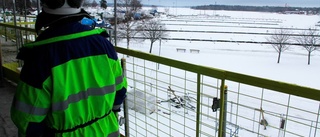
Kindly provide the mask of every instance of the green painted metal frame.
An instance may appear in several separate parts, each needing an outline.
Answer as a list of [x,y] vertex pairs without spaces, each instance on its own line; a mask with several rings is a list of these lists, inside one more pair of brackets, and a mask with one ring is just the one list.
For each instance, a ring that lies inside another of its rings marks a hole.
[[20,26],[14,26],[13,24],[9,23],[0,23],[0,26],[11,28],[15,29],[14,28],[25,31],[27,31],[31,32],[36,33],[34,28],[28,28]]
[[[225,101],[225,95],[224,93],[226,89],[225,85],[225,81],[228,80],[250,85],[266,89],[277,91],[284,93],[306,98],[315,100],[320,101],[320,90],[287,83],[266,79],[232,72],[198,65],[193,64],[179,61],[142,52],[133,50],[129,50],[124,48],[119,47],[115,47],[118,53],[120,53],[131,56],[154,62],[159,63],[173,67],[178,68],[197,73],[197,100],[200,100],[200,87],[201,75],[204,75],[216,78],[221,80],[220,95],[220,101],[223,102]],[[224,116],[225,104],[220,102],[219,126],[218,135],[220,137],[225,137],[226,132],[224,128]],[[196,137],[200,137],[200,102],[197,102],[196,127]]]
[[272,90],[280,92],[310,99],[318,101],[320,101],[320,90],[308,87],[301,86],[293,84],[266,79],[247,75],[219,69],[212,68],[210,67],[197,65],[185,62],[175,60],[146,53],[139,51],[132,50],[119,47],[115,47],[116,51],[123,54],[140,58],[154,62],[162,64],[192,72],[197,73],[208,76],[223,80],[228,80],[258,87]]
[[[18,83],[18,82],[20,78],[20,72],[15,68],[18,68],[18,63],[7,63],[2,65],[3,73],[3,77],[4,77],[16,83]],[[12,68],[14,67],[15,69]]]
[[[200,137],[200,123],[199,125],[200,121],[200,108],[201,102],[199,101],[197,101],[196,114],[196,124],[197,122],[196,127],[196,137]],[[197,100],[200,100],[201,96],[201,92],[199,91],[201,91],[200,86],[201,88],[200,82],[201,84],[201,76],[198,72],[197,77]]]
[[225,85],[225,80],[223,79],[221,83],[220,90],[220,109],[219,113],[220,111],[219,116],[219,129],[218,136],[221,137],[225,137],[226,132],[225,127],[225,122],[227,121],[224,121],[225,119],[224,111],[226,111],[225,108],[226,107],[224,101],[225,103],[225,93],[223,92],[227,92],[225,90],[226,86]]

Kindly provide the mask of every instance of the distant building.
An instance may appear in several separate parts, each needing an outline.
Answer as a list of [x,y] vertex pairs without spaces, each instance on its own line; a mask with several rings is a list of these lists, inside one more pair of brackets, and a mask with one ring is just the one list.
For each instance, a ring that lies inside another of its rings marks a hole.
[[306,14],[306,11],[285,11],[282,13],[287,14]]

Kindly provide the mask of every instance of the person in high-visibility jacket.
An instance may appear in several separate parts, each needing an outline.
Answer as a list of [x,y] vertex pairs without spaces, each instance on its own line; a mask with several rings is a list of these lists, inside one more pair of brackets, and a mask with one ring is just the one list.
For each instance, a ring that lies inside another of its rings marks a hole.
[[105,29],[95,29],[90,26],[83,25],[79,21],[84,17],[91,17],[88,13],[80,8],[84,0],[41,0],[43,10],[37,17],[35,29],[40,33],[35,42],[29,43],[22,47],[19,52],[17,58],[23,60],[23,66],[20,74],[20,78],[11,108],[11,119],[18,128],[19,136],[35,137],[39,136],[46,137],[52,136],[59,137],[119,137],[119,126],[116,113],[120,111],[120,107],[126,96],[127,81],[117,54],[112,44],[106,39],[108,35]]

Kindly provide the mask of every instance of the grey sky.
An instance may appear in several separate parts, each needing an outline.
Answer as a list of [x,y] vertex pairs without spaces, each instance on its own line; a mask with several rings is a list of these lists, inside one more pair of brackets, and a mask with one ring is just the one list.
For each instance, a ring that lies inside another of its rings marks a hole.
[[288,6],[295,7],[320,7],[320,0],[141,0],[142,4],[146,5],[150,4],[154,5],[173,6],[187,6],[206,5],[212,4],[231,5],[240,5],[259,6],[284,6],[287,4]]

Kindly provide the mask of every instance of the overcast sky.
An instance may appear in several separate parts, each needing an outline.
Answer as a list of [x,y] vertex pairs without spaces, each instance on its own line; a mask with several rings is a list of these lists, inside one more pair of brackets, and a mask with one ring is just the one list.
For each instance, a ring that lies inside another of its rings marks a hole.
[[142,4],[147,5],[154,5],[173,6],[190,6],[203,5],[216,4],[214,3],[221,5],[241,5],[260,6],[284,6],[287,4],[288,6],[295,7],[320,7],[320,0],[141,0]]

